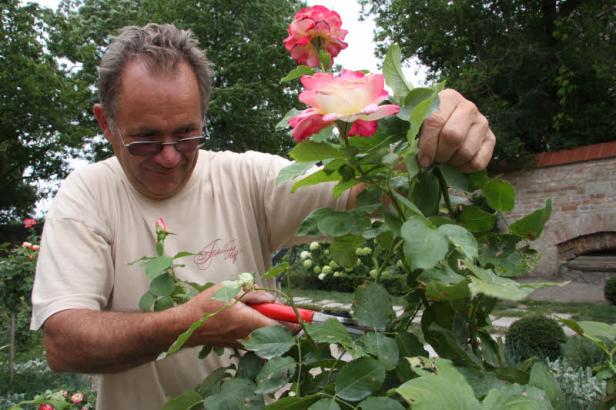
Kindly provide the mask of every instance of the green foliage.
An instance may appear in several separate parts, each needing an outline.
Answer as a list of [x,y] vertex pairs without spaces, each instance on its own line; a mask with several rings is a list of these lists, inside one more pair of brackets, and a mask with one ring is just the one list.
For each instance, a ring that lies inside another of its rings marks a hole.
[[547,358],[553,360],[561,356],[560,346],[566,339],[564,332],[556,320],[544,316],[536,315],[527,316],[513,323],[508,330],[506,334],[506,350],[511,360],[515,362],[520,362],[533,357],[537,357],[541,359]]
[[[65,0],[60,4],[59,14],[61,18],[56,25],[52,36],[58,55],[83,66],[76,76],[86,84],[94,84],[96,79],[96,66],[111,38],[122,27],[128,25],[144,25],[149,22],[174,24],[184,29],[192,30],[215,67],[210,107],[207,117],[208,138],[206,148],[214,150],[231,150],[241,152],[249,150],[283,154],[290,148],[291,140],[283,130],[275,131],[275,126],[288,108],[294,104],[297,86],[288,84],[284,88],[278,86],[280,78],[293,68],[293,62],[278,41],[286,35],[286,26],[292,14],[300,4],[294,0],[273,0],[254,2],[219,0],[196,4],[187,0],[166,1],[156,0]],[[95,139],[89,155],[99,159],[110,155],[109,147]],[[83,88],[89,91],[88,101],[81,105],[78,112],[90,115],[92,101],[96,100],[95,89]]]
[[[387,62],[392,52],[387,53],[389,45],[398,44],[397,56],[415,57],[428,67],[430,79],[446,78],[448,86],[458,90],[477,105],[488,118],[497,137],[496,159],[505,159],[511,164],[523,164],[528,154],[612,140],[616,121],[616,95],[613,90],[616,74],[614,10],[610,2],[550,1],[530,3],[520,0],[500,0],[488,2],[466,1],[450,1],[362,0],[366,12],[376,17],[376,40],[379,54],[385,56],[384,72],[388,71]],[[391,83],[396,97],[404,88],[399,81]]]
[[615,305],[616,305],[616,277],[612,277],[607,280],[605,285],[604,288],[604,294],[605,298],[610,304]]
[[57,21],[52,12],[34,3],[25,4],[16,0],[2,1],[0,9],[2,20],[0,27],[0,59],[3,68],[0,73],[0,157],[0,222],[18,219],[31,212],[36,201],[47,193],[45,188],[38,190],[37,181],[63,178],[68,171],[67,154],[80,146],[84,129],[74,123],[82,119],[76,107],[85,102],[86,87],[64,64],[58,62],[56,51],[50,41],[50,36]]
[[593,368],[604,360],[605,354],[599,347],[589,340],[583,337],[577,336],[567,338],[566,342],[561,347],[562,357],[575,368]]

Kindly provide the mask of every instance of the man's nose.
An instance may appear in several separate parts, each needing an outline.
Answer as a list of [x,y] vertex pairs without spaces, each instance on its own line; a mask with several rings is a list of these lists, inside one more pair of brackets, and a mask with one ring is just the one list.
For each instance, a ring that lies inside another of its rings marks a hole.
[[176,150],[176,146],[173,144],[165,144],[162,149],[160,153],[155,156],[155,161],[162,166],[167,168],[171,168],[177,165],[181,160],[181,153]]

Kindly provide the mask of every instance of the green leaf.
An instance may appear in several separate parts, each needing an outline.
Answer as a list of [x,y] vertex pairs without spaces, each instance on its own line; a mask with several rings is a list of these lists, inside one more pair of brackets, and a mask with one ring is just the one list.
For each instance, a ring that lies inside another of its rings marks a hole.
[[468,177],[456,168],[450,165],[446,164],[442,164],[438,166],[443,176],[449,187],[462,191],[468,191],[469,184]]
[[423,343],[419,340],[417,336],[411,333],[407,332],[403,332],[399,333],[396,333],[395,338],[399,349],[399,353],[401,357],[415,357],[417,356],[428,357],[429,353],[425,349]]
[[529,385],[534,386],[545,392],[550,401],[551,405],[556,409],[564,409],[566,406],[566,398],[554,376],[554,375],[545,363],[541,361],[537,361],[533,366],[530,373]]
[[417,206],[402,195],[395,191],[393,191],[393,196],[399,203],[403,208],[403,212],[405,216],[415,215],[423,218],[423,214],[421,210]]
[[485,211],[475,206],[463,206],[463,210],[461,216],[462,225],[471,232],[481,232],[490,231],[494,226],[496,222],[496,215]]
[[438,178],[431,172],[421,172],[417,177],[411,192],[411,198],[412,200],[422,212],[425,216],[430,216],[438,214],[439,206],[441,195],[440,187],[438,182]]
[[289,263],[287,262],[283,262],[271,268],[262,275],[266,278],[272,279],[270,278],[275,278],[285,273],[289,268]]
[[473,235],[467,230],[460,225],[446,224],[438,227],[438,230],[446,236],[450,243],[452,243],[468,260],[473,261],[478,257],[478,246],[477,241]]
[[482,189],[485,184],[489,181],[489,179],[485,170],[473,173],[467,174],[469,185],[469,190],[472,191],[479,189]]
[[174,260],[177,259],[184,257],[196,255],[193,253],[185,251],[181,251],[181,252],[176,253],[175,257],[174,255],[173,258]]
[[256,386],[252,381],[241,379],[229,379],[223,383],[220,393],[205,398],[204,403],[206,409],[211,410],[228,410],[232,409],[253,410],[259,410],[263,409],[264,405],[262,397],[254,392]]
[[297,161],[305,162],[320,161],[333,158],[344,158],[344,152],[328,143],[322,142],[316,142],[309,140],[304,140],[296,145],[289,153],[291,157]]
[[418,87],[411,90],[406,96],[403,100],[400,108],[400,112],[395,116],[404,121],[409,122],[413,111],[417,106],[419,104],[428,99],[433,95],[434,91],[431,87]]
[[433,267],[445,257],[449,248],[448,240],[443,233],[435,229],[430,228],[423,219],[416,217],[410,217],[403,225],[401,229],[401,235],[404,241],[404,254],[411,269],[429,269]]
[[308,396],[300,397],[286,397],[276,401],[270,404],[266,407],[266,410],[302,410],[306,409],[315,402],[319,400],[320,394],[313,394]]
[[477,410],[479,407],[479,403],[475,397],[472,389],[465,379],[455,368],[450,362],[444,359],[435,359],[436,373],[423,376],[408,381],[395,390],[412,406],[413,410],[427,410],[438,409]]
[[333,344],[338,343],[347,346],[353,342],[347,328],[337,320],[332,317],[321,324],[315,325],[308,323],[305,324],[307,333],[315,342]]
[[337,211],[330,209],[329,212],[325,212],[317,219],[317,225],[320,232],[324,235],[330,237],[336,237],[346,235],[354,235],[358,236],[362,234],[364,230],[369,229],[371,225],[370,219],[368,215],[357,212],[349,211]]
[[539,255],[537,251],[529,247],[518,247],[521,238],[515,235],[507,234],[503,235],[489,235],[483,242],[479,250],[479,261],[481,265],[488,268],[492,267],[495,273],[504,277],[514,277],[522,275],[534,269],[537,264]]
[[288,121],[290,118],[302,112],[302,110],[299,110],[294,108],[290,110],[289,110],[281,120],[275,125],[275,129],[278,130],[282,130],[290,128]]
[[153,294],[148,291],[140,298],[139,305],[140,310],[145,311],[150,311],[152,308],[156,299],[156,298]]
[[486,183],[482,189],[488,204],[491,208],[498,211],[507,212],[513,210],[515,203],[515,191],[512,185],[508,182],[499,178],[495,178]]
[[156,311],[160,311],[168,309],[174,306],[174,302],[172,298],[168,296],[162,296],[164,297],[157,298],[154,304],[154,310]]
[[313,161],[311,162],[294,162],[280,170],[279,174],[277,175],[276,182],[279,185],[291,180],[299,176],[303,175],[317,163]]
[[221,367],[216,369],[205,378],[199,385],[196,390],[202,397],[206,397],[214,395],[220,393],[222,384],[224,380],[226,373],[226,369]]
[[359,403],[359,408],[362,410],[404,410],[404,407],[398,402],[390,398],[386,397],[370,397]]
[[330,208],[319,208],[308,215],[300,225],[297,232],[297,236],[320,236],[321,234],[318,228],[317,223],[322,217],[328,214],[332,211]]
[[354,401],[358,401],[368,396],[380,388],[385,378],[385,370],[382,364],[377,360],[367,357],[363,357],[347,363],[341,369],[335,384],[335,391],[337,396],[345,400]]
[[371,282],[367,286],[358,288],[354,294],[353,303],[353,317],[362,325],[375,329],[379,329],[384,328],[394,313],[389,294],[382,286]]
[[308,66],[304,65],[299,65],[299,66],[293,69],[284,77],[280,80],[280,83],[288,82],[296,79],[299,78],[304,75],[310,75],[314,74],[315,70],[312,68]]
[[575,321],[567,319],[561,321],[564,323],[577,333],[590,339],[598,341],[602,339],[611,340],[616,340],[616,327],[602,322],[588,321]]
[[229,302],[233,300],[239,293],[241,289],[240,284],[236,281],[226,281],[222,283],[222,287],[212,295],[211,299],[223,302]]
[[289,383],[295,372],[296,362],[292,357],[275,357],[268,361],[263,367],[256,378],[257,386],[255,393],[262,394],[266,394],[274,392],[280,389]]
[[356,179],[352,179],[350,180],[344,181],[340,181],[333,189],[333,194],[334,198],[338,198],[346,191],[356,185],[360,184],[362,182]]
[[253,380],[257,376],[263,367],[264,361],[253,352],[248,351],[239,360],[237,372],[235,377],[240,378]]
[[511,233],[522,237],[529,240],[535,240],[539,238],[545,224],[549,219],[551,215],[551,199],[547,199],[544,208],[538,209],[511,224],[509,227]]
[[149,260],[145,265],[145,272],[148,277],[152,280],[163,273],[172,266],[173,262],[173,258],[165,256],[159,256]]
[[189,410],[194,408],[194,407],[203,403],[203,398],[196,391],[192,390],[186,390],[179,395],[174,397],[170,400],[166,402],[162,408],[162,410]]
[[308,410],[340,410],[340,408],[335,399],[336,398],[324,398],[319,400],[313,404],[309,407],[308,406]]
[[482,294],[500,299],[518,301],[525,299],[534,289],[530,287],[524,286],[513,280],[506,278],[502,278],[496,275],[489,269],[482,269],[478,267],[474,267],[472,271],[474,275],[469,277],[471,281],[469,288],[473,297]]
[[357,260],[357,256],[354,250],[364,244],[364,240],[361,236],[345,235],[334,239],[330,246],[330,257],[337,263],[345,267],[351,267],[355,266]]
[[171,295],[175,289],[176,284],[174,279],[169,273],[165,273],[156,277],[151,283],[149,291],[152,295],[162,297]]
[[365,347],[367,352],[378,359],[383,365],[386,370],[392,370],[397,367],[399,358],[399,351],[395,340],[389,337],[386,337],[383,333],[379,332],[374,333],[370,332],[361,337],[360,341]]
[[416,105],[412,111],[410,117],[410,122],[411,124],[406,136],[407,140],[409,143],[415,140],[423,123],[424,119],[431,115],[433,112],[437,111],[440,103],[440,100],[438,94],[444,87],[444,81],[435,86],[433,95]]
[[330,173],[323,169],[319,170],[319,171],[312,173],[296,182],[291,188],[292,193],[296,192],[300,187],[319,184],[325,182],[338,181],[342,177],[336,172],[332,172]]
[[287,352],[295,343],[293,336],[288,329],[282,326],[270,326],[259,328],[252,332],[247,340],[240,341],[241,343],[247,350],[255,352],[260,357],[266,359],[271,359]]
[[526,410],[551,410],[552,407],[544,392],[532,386],[523,386],[516,384],[504,386],[500,388],[491,390],[483,401],[481,408],[486,410],[499,409]]
[[417,157],[416,155],[409,155],[406,159],[405,161],[407,173],[410,179],[414,178],[417,174],[418,175],[421,170],[421,168],[418,162]]
[[463,280],[460,282],[451,284],[439,282],[430,282],[426,287],[426,297],[431,300],[436,301],[448,301],[464,299],[470,297],[469,285],[467,280]]
[[402,102],[406,96],[413,88],[406,80],[402,71],[400,61],[401,63],[401,54],[399,45],[394,43],[388,49],[383,65],[383,73],[386,83],[393,91],[395,101]]

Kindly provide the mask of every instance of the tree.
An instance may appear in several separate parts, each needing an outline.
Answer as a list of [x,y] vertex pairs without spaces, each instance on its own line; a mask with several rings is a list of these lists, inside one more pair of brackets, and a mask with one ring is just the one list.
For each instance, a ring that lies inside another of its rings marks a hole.
[[37,189],[37,183],[42,180],[57,179],[65,176],[67,169],[67,152],[79,145],[81,128],[76,125],[78,114],[74,108],[83,95],[78,83],[74,82],[68,70],[60,64],[48,47],[49,30],[54,18],[53,13],[34,4],[22,6],[18,0],[9,0],[2,2],[0,30],[0,130],[0,222],[18,219],[31,211],[36,200],[45,194],[46,188]]
[[[172,23],[179,27],[192,30],[215,67],[211,104],[207,116],[208,143],[207,148],[217,150],[225,149],[243,151],[250,149],[280,154],[288,151],[291,141],[285,133],[275,130],[275,126],[293,102],[296,91],[292,89],[282,90],[277,86],[279,80],[294,66],[279,40],[285,36],[289,16],[300,7],[296,0],[248,2],[237,0],[213,0],[197,3],[186,0],[163,1],[159,0],[128,1],[124,0],[94,0],[76,1],[64,0],[58,10],[63,17],[53,36],[55,47],[64,57],[81,65],[80,78],[90,84],[95,84],[97,64],[114,34],[124,25],[143,25],[149,22]],[[95,158],[99,159],[111,154],[108,146],[99,142],[93,145]],[[89,113],[95,97],[95,88],[91,88],[91,101],[82,107],[82,112]]]
[[616,6],[609,2],[587,2],[579,0],[545,0],[539,1],[517,0],[471,1],[424,0],[362,0],[366,11],[375,15],[377,24],[375,35],[381,55],[392,42],[399,43],[404,57],[416,56],[429,67],[431,79],[446,78],[448,86],[456,88],[477,104],[490,120],[498,139],[496,157],[518,164],[525,154],[572,147],[615,139],[616,107]]

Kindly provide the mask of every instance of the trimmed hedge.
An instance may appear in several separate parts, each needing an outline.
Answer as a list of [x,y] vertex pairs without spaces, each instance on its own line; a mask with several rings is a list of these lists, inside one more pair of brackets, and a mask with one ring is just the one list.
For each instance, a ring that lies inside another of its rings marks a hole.
[[608,279],[605,285],[604,290],[604,295],[606,300],[610,302],[610,304],[615,305],[616,305],[616,276],[609,279]]
[[513,323],[507,331],[505,345],[508,358],[514,362],[520,362],[533,357],[554,360],[561,356],[561,344],[567,340],[563,330],[556,320],[540,315],[529,315]]

